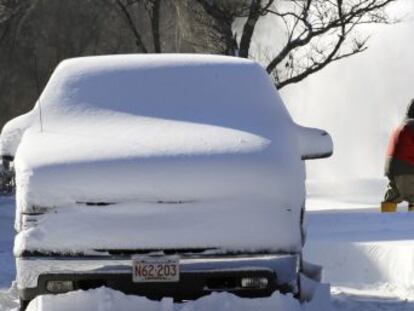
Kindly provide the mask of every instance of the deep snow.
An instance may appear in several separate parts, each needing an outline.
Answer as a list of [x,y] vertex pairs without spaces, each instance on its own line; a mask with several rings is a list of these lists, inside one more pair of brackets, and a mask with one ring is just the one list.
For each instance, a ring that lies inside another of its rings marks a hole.
[[413,275],[414,249],[414,214],[408,213],[406,204],[399,206],[398,213],[392,214],[380,214],[379,209],[380,203],[386,183],[385,179],[376,179],[343,180],[339,182],[308,183],[309,191],[308,207],[311,211],[308,218],[308,239],[304,254],[309,261],[317,262],[324,266],[324,279],[332,283],[332,310],[350,311],[371,310],[394,310],[399,311],[414,310],[414,279]]
[[[97,310],[104,311],[120,310],[125,311],[141,310],[150,311],[233,311],[248,311],[253,310],[266,311],[279,310],[300,311],[304,310],[309,311],[318,311],[327,310],[325,304],[313,302],[301,306],[299,302],[295,300],[290,296],[277,293],[268,298],[250,299],[243,299],[227,293],[214,293],[208,296],[203,297],[195,301],[191,301],[180,304],[174,304],[172,299],[164,299],[160,302],[150,301],[142,297],[132,296],[126,296],[121,293],[104,288],[100,288],[86,292],[81,291],[58,296],[60,297],[47,296],[37,299],[30,304],[27,311],[38,311],[42,310],[53,311],[63,311],[75,309],[81,311]],[[326,297],[326,293],[321,291],[320,295]]]

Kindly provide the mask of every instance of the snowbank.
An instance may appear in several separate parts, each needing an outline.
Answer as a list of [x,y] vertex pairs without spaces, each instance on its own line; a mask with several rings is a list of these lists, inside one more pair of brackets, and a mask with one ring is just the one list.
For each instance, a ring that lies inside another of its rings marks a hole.
[[17,290],[15,286],[12,286],[10,289],[6,290],[0,290],[0,310],[5,311],[17,311],[19,305],[17,297]]
[[[362,289],[387,287],[386,292],[396,291],[400,297],[404,297],[414,289],[414,271],[413,267],[414,257],[414,218],[408,213],[406,204],[401,204],[396,214],[380,214],[379,207],[385,187],[385,182],[382,178],[377,180],[355,180],[331,185],[324,183],[313,185],[313,198],[308,201],[308,207],[311,211],[308,215],[308,239],[305,251],[305,256],[308,260],[324,265],[324,280],[339,286]],[[333,188],[336,192],[332,193]]]
[[249,311],[253,310],[262,311],[326,311],[330,310],[329,297],[327,292],[327,288],[321,287],[314,302],[308,304],[302,305],[290,295],[283,295],[276,293],[272,296],[268,298],[252,299],[243,299],[227,293],[216,294],[212,294],[194,301],[188,302],[181,304],[174,304],[171,299],[163,299],[161,302],[151,301],[145,298],[134,296],[128,296],[116,291],[111,290],[107,288],[101,288],[84,292],[85,291],[81,291],[55,296],[48,295],[39,297],[30,303],[27,311],[40,311],[45,310],[52,311],[56,310],[63,311],[69,310],[88,311],[93,310],[106,311],[113,310],[126,311],[130,310],[161,311]]
[[414,287],[414,272],[413,268],[414,256],[414,241],[412,231],[414,224],[414,219],[403,212],[392,214],[381,214],[377,212],[361,212],[354,214],[347,211],[308,217],[312,228],[310,242],[307,246],[307,257],[323,265],[326,279],[337,284],[350,286],[372,284],[393,284],[407,288]]

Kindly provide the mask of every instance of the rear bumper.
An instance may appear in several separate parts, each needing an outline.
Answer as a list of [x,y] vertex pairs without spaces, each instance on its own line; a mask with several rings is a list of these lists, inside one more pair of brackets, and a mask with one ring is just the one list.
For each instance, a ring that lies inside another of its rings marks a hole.
[[[39,295],[50,294],[46,287],[47,282],[54,280],[64,281],[68,280],[73,281],[74,289],[86,290],[103,286],[118,290],[126,294],[145,296],[151,299],[160,299],[164,297],[171,297],[178,301],[185,300],[192,300],[211,293],[223,291],[230,292],[242,297],[264,297],[269,296],[276,290],[295,293],[298,275],[298,255],[262,255],[258,256],[187,258],[180,260],[180,281],[176,283],[133,283],[132,278],[132,260],[128,259],[75,258],[69,257],[58,258],[36,257],[17,259],[17,282],[20,299],[28,301]],[[268,279],[269,285],[262,289],[245,289],[240,286],[240,279],[246,277],[263,277]]]

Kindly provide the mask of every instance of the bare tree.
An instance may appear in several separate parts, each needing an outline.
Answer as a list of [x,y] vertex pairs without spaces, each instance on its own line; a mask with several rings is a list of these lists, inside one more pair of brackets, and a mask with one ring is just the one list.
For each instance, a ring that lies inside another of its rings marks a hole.
[[14,15],[17,13],[19,6],[17,1],[3,0],[1,1],[0,2],[0,44],[4,41],[11,27],[12,20]]
[[157,53],[161,53],[161,49],[160,28],[160,14],[161,0],[151,0],[146,2],[147,6],[146,12],[147,11],[148,12],[151,22],[151,30],[154,48],[154,52]]
[[[175,7],[190,13],[191,17],[184,21],[192,24],[181,27],[182,33],[178,35],[192,45],[197,52],[220,53],[259,60],[263,63],[275,82],[275,86],[280,89],[290,84],[296,83],[321,70],[331,63],[360,53],[366,50],[369,37],[358,35],[358,29],[360,25],[391,22],[385,11],[386,6],[398,0],[191,0],[175,1]],[[145,53],[151,51],[161,53],[160,26],[160,6],[168,0],[113,0],[123,14],[135,37],[138,50]],[[265,20],[270,29],[269,33],[277,33],[266,39],[267,51],[266,59],[257,59],[264,53],[260,48],[261,43],[255,35],[258,22]],[[138,26],[137,21],[137,11],[142,11],[143,7],[147,13],[150,26]],[[143,34],[146,29],[151,29],[153,48],[149,49],[144,43]],[[242,26],[235,27],[241,21]]]
[[[0,93],[3,95],[10,90],[10,76],[8,73],[9,65],[13,62],[15,41],[15,33],[16,26],[20,21],[24,15],[24,13],[30,5],[30,0],[0,0],[0,68],[2,68],[0,75]],[[12,109],[9,105],[0,103],[0,126],[5,119],[6,121]]]
[[278,36],[274,41],[266,44],[272,45],[265,64],[268,72],[274,79],[276,87],[280,89],[287,85],[301,81],[310,75],[316,73],[335,61],[363,52],[367,49],[368,36],[358,36],[357,27],[365,24],[386,23],[392,22],[385,12],[385,7],[397,0],[256,0],[218,0],[214,1],[206,0],[196,0],[204,6],[207,13],[218,19],[226,20],[228,25],[233,25],[237,19],[244,18],[244,25],[232,36],[240,38],[236,42],[235,54],[241,57],[250,58],[255,58],[257,54],[252,51],[255,30],[259,21],[266,17],[277,30]]
[[[391,22],[384,10],[391,3],[398,0],[74,0],[68,1],[46,0],[0,0],[0,118],[0,127],[7,120],[29,109],[42,89],[55,65],[61,60],[70,57],[96,54],[166,52],[217,53],[257,59],[265,66],[278,88],[301,81],[336,61],[366,51],[369,37],[358,34],[358,28],[366,24]],[[258,26],[263,22],[267,26],[266,34]]]
[[3,44],[10,46],[10,42],[6,42],[8,38],[13,40],[15,35],[15,31],[16,27],[21,21],[24,17],[26,13],[31,5],[32,0],[0,0],[0,46]]
[[289,8],[278,10],[268,10],[271,14],[281,19],[285,27],[286,41],[284,47],[273,57],[267,66],[267,71],[274,77],[277,87],[281,88],[289,84],[298,82],[326,67],[330,63],[358,54],[366,50],[369,36],[360,36],[355,31],[357,27],[364,24],[383,23],[391,22],[383,9],[394,0],[331,0],[327,1],[317,0],[309,1],[292,1]]
[[[228,27],[226,37],[229,48],[228,50],[230,55],[235,55],[246,58],[249,57],[249,51],[252,40],[255,27],[260,18],[268,14],[269,12],[269,8],[274,4],[275,0],[221,0],[217,1],[201,0],[197,0],[204,8],[207,14],[212,16]],[[233,23],[240,18],[246,18],[245,22],[241,32],[239,35],[240,39],[238,42],[236,39],[236,35],[233,30]]]
[[[147,46],[144,40],[144,37],[142,31],[147,29],[151,29],[152,41],[152,51],[156,53],[161,53],[160,26],[160,12],[162,0],[104,0],[110,3],[117,7],[127,23],[135,38],[135,41],[138,51],[143,53],[147,53],[151,51]],[[137,22],[137,16],[142,16],[143,10],[149,19],[149,26],[142,28]]]
[[133,36],[125,22],[112,5],[103,5],[102,0],[75,0],[67,1],[45,0],[0,0],[0,35],[4,33],[4,38],[0,44],[0,129],[7,120],[31,109],[56,65],[63,59],[80,56],[119,53],[130,53],[137,52]]

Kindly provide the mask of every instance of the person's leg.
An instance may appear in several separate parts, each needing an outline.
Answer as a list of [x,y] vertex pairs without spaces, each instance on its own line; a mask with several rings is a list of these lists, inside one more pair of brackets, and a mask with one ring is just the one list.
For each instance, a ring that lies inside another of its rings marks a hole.
[[414,211],[414,175],[404,175],[400,177],[396,183],[397,183],[397,187],[403,200],[408,202],[409,203],[408,210],[410,211]]
[[384,200],[381,204],[381,212],[395,212],[397,209],[397,204],[401,202],[402,200],[396,181],[400,178],[398,177],[395,178],[389,177],[389,182],[386,191],[385,195]]

